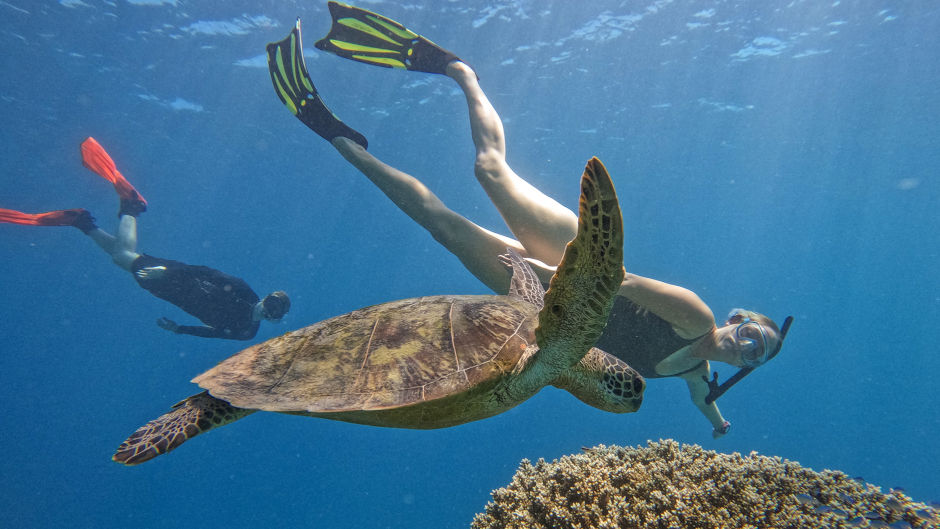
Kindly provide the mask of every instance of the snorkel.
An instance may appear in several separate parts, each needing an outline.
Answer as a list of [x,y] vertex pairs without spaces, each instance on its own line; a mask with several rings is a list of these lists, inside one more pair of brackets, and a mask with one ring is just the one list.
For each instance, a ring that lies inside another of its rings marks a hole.
[[[701,377],[708,385],[709,389],[709,393],[705,398],[705,403],[709,405],[722,395],[735,384],[753,371],[758,366],[745,366],[719,386],[718,381],[718,373],[713,371],[713,377],[710,381],[705,375]],[[785,338],[793,321],[793,316],[787,316],[781,328],[779,340],[773,354],[769,355],[768,359],[774,357],[781,349]]]

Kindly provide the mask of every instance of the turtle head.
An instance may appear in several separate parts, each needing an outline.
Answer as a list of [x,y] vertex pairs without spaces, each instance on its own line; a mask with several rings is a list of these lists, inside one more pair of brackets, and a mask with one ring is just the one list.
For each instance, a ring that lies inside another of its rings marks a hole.
[[597,348],[591,348],[587,355],[576,365],[563,373],[552,383],[553,386],[564,389],[586,404],[601,410],[614,413],[628,413],[637,411],[642,404],[645,381],[641,375],[623,361]]

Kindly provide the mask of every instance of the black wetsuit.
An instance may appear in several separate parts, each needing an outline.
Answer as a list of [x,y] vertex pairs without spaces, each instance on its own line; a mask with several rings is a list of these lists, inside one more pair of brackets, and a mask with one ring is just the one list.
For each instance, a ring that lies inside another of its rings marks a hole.
[[613,308],[608,319],[608,323],[602,335],[595,344],[598,348],[617,357],[630,365],[645,378],[658,378],[678,375],[691,370],[665,375],[656,373],[655,366],[661,361],[697,339],[684,339],[677,334],[669,323],[652,313],[638,306],[623,296],[616,296]]
[[[260,324],[252,319],[253,309],[259,298],[245,281],[205,266],[190,265],[177,261],[162,259],[143,254],[134,260],[131,271],[140,286],[154,295],[175,305],[203,322],[206,326],[179,326],[177,332],[203,337],[214,337],[248,341],[255,336]],[[152,279],[142,279],[136,274],[140,269],[162,265],[167,270],[162,276]]]

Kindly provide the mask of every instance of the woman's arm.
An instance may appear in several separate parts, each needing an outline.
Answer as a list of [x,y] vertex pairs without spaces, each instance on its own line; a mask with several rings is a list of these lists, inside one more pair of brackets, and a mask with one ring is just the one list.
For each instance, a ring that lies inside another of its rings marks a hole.
[[708,362],[704,361],[697,369],[680,375],[687,383],[692,401],[713,426],[713,437],[717,438],[727,433],[730,427],[730,423],[724,419],[715,403],[705,404],[705,398],[709,392],[708,384],[706,381],[710,371],[710,367]]
[[[714,317],[710,309],[696,294],[685,288],[633,274],[627,273],[618,293],[670,323],[682,338],[697,338],[710,331],[715,325]],[[556,269],[535,259],[528,258],[524,259],[532,266],[541,281],[547,284]]]
[[684,288],[634,274],[627,273],[618,293],[670,323],[681,337],[690,339],[699,337],[711,330],[715,325],[714,317],[709,307],[693,292]]

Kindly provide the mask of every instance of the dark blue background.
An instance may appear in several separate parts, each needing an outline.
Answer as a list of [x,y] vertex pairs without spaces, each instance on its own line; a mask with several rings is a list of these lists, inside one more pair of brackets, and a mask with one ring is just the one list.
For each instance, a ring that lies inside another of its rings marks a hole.
[[[653,380],[640,414],[603,414],[552,388],[495,419],[439,431],[390,430],[263,413],[191,441],[175,453],[131,470],[109,461],[114,448],[132,431],[198,389],[187,381],[244,344],[171,335],[153,324],[160,315],[189,322],[176,308],[148,295],[75,229],[0,226],[0,525],[11,527],[465,527],[492,490],[507,483],[521,458],[554,458],[597,443],[642,444],[648,439],[671,438],[725,452],[754,450],[860,476],[884,488],[902,486],[917,500],[939,499],[936,386],[940,282],[938,278],[938,43],[940,19],[933,4],[878,1],[790,2],[422,2],[367,4],[453,50],[474,67],[506,125],[510,164],[530,181],[569,206],[576,206],[578,177],[587,158],[598,155],[613,174],[625,212],[627,269],[693,289],[721,316],[738,305],[796,321],[782,354],[722,398],[719,404],[734,428],[716,442],[680,380]],[[28,211],[83,207],[95,213],[104,229],[114,230],[117,201],[109,184],[81,167],[78,145],[88,135],[98,139],[151,204],[140,220],[140,250],[156,255],[216,267],[247,280],[260,293],[284,288],[294,301],[284,325],[263,324],[259,340],[362,306],[417,295],[487,292],[461,265],[281,106],[272,91],[262,56],[265,43],[285,37],[297,15],[303,16],[310,73],[334,112],[370,138],[370,152],[425,181],[447,204],[490,229],[507,232],[472,175],[473,154],[463,98],[449,78],[367,67],[318,52],[311,45],[330,27],[325,2],[98,1],[29,2],[0,2],[0,113],[0,206]]]

